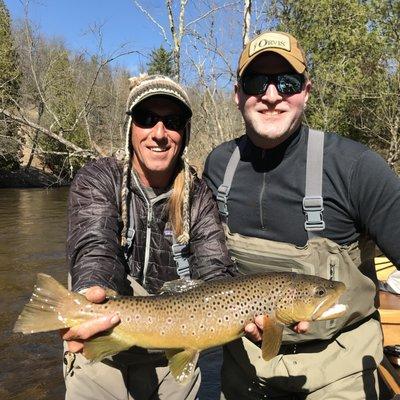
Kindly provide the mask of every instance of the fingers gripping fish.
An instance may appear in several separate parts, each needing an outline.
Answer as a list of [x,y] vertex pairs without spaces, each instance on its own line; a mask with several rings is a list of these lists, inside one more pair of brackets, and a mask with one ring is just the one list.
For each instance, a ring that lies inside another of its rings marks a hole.
[[244,327],[259,315],[264,315],[263,327],[262,354],[265,361],[273,358],[278,352],[281,344],[284,325],[291,325],[299,321],[308,321],[337,318],[344,314],[346,306],[335,304],[345,289],[344,283],[332,281],[317,277],[292,273],[276,272],[242,276],[199,284],[190,290],[178,293],[164,293],[159,295],[139,297],[112,297],[101,304],[90,303],[82,294],[70,292],[50,276],[40,273],[31,298],[23,310],[14,327],[14,331],[26,334],[55,330],[78,325],[90,319],[113,313],[118,314],[121,319],[120,324],[104,334],[85,342],[83,352],[86,358],[97,361],[134,346],[152,349],[164,349],[169,362],[170,371],[178,382],[185,383],[194,371],[199,351],[212,347],[225,344],[244,335]]

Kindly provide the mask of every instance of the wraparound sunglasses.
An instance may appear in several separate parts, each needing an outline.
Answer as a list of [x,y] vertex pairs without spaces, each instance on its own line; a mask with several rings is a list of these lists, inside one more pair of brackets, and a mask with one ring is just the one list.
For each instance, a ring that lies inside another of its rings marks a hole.
[[132,118],[135,124],[143,128],[151,128],[155,126],[161,120],[166,129],[170,130],[179,131],[185,128],[189,119],[188,117],[182,114],[173,114],[161,116],[151,111],[147,110],[140,109],[136,109],[128,113]]
[[300,93],[302,90],[305,79],[304,75],[295,73],[287,74],[263,74],[247,73],[240,79],[240,83],[244,92],[248,95],[259,95],[265,93],[269,84],[274,84],[278,92],[282,94],[289,95]]

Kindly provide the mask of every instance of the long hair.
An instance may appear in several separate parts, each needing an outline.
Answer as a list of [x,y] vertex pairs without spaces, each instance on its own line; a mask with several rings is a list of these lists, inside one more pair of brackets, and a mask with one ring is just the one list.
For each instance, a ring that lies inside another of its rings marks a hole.
[[192,176],[190,171],[190,167],[186,159],[186,147],[184,148],[181,161],[179,160],[178,168],[172,187],[172,193],[169,200],[168,207],[169,220],[171,224],[176,238],[179,243],[188,243],[190,235],[190,191],[192,183]]

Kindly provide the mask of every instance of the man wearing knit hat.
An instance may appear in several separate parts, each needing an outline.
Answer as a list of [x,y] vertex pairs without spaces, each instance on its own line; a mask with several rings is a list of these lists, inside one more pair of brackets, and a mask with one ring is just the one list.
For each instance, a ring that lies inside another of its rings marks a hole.
[[[225,346],[222,385],[225,399],[378,399],[377,367],[382,359],[382,337],[379,320],[374,301],[376,295],[373,240],[398,267],[400,263],[400,181],[381,157],[364,146],[341,136],[313,130],[303,123],[303,113],[310,95],[311,87],[305,54],[296,39],[288,33],[267,31],[255,37],[245,46],[239,60],[235,93],[235,101],[244,118],[246,131],[242,137],[222,144],[212,151],[206,162],[203,175],[217,200],[220,213],[225,222],[227,244],[242,273],[270,270],[302,272],[345,282],[347,289],[339,301],[348,305],[347,315],[334,320],[299,324],[294,332],[288,329],[283,330],[283,343],[277,356],[268,361],[263,360],[261,349],[252,341],[242,339]],[[261,339],[263,319],[246,329],[255,342]]]
[[[232,274],[232,264],[227,252],[217,208],[210,192],[205,183],[197,178],[186,160],[186,152],[190,134],[190,120],[192,113],[188,96],[182,87],[167,77],[156,75],[132,79],[126,111],[125,132],[126,136],[125,157],[122,163],[113,158],[104,158],[88,164],[78,172],[70,189],[67,252],[70,269],[72,289],[85,294],[88,299],[94,302],[104,301],[107,289],[123,294],[157,293],[165,282],[186,277],[209,280]],[[118,324],[119,315],[110,315],[64,331],[63,338],[66,342],[65,365],[66,398],[75,400],[92,398],[97,400],[120,399],[195,399],[200,385],[199,372],[197,368],[191,382],[181,386],[172,378],[164,353],[137,349],[121,353],[105,362],[88,363],[80,353],[85,340]]]

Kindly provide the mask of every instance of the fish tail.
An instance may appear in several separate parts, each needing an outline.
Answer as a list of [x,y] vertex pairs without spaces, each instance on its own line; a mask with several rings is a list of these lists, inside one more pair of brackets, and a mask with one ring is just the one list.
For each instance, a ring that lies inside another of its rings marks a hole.
[[13,331],[27,334],[62,329],[76,324],[77,319],[72,316],[77,314],[78,311],[86,301],[85,296],[70,292],[53,278],[47,274],[40,273],[37,277],[37,281],[35,285],[34,290],[29,302],[25,306],[22,312],[16,322]]

